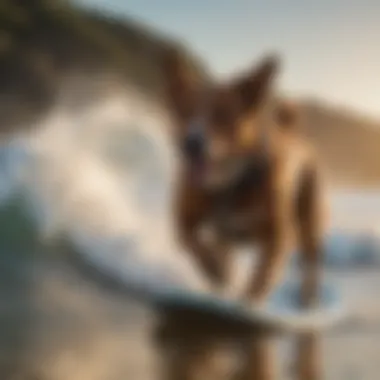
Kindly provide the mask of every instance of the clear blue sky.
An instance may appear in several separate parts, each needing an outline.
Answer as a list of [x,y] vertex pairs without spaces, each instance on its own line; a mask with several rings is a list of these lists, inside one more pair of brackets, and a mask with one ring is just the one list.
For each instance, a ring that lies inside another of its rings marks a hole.
[[360,111],[380,118],[380,0],[202,0],[76,0],[86,5],[106,8],[121,15],[126,14],[140,19],[189,43],[192,48],[197,51],[218,74],[225,75],[241,68],[246,67],[256,60],[266,51],[280,51],[284,57],[284,69],[280,86],[289,93],[296,95],[318,96],[344,106],[350,106]]

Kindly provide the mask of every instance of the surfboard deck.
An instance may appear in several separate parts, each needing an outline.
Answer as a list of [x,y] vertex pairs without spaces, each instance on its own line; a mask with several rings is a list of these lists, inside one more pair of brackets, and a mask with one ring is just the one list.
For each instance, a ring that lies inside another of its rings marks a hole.
[[321,287],[320,305],[312,310],[303,310],[298,304],[299,286],[295,284],[287,284],[283,286],[269,299],[267,304],[259,308],[252,305],[244,304],[235,300],[223,298],[212,294],[202,294],[176,288],[161,290],[155,297],[155,306],[161,313],[170,318],[206,326],[208,330],[218,326],[220,331],[227,330],[233,330],[242,333],[257,330],[264,330],[268,333],[280,334],[285,333],[297,333],[313,331],[320,331],[335,326],[348,317],[348,311],[337,288],[333,284],[325,282]]

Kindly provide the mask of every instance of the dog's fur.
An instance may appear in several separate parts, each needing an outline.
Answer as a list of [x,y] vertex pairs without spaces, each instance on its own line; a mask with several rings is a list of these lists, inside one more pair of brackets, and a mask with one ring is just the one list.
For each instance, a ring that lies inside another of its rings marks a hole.
[[[296,108],[289,104],[275,100],[271,95],[280,60],[274,56],[269,56],[256,67],[226,83],[205,85],[194,76],[189,67],[177,52],[171,52],[166,56],[164,67],[166,92],[170,108],[174,111],[176,141],[179,147],[194,133],[202,134],[203,152],[200,158],[183,155],[175,209],[180,240],[195,259],[208,278],[218,285],[228,283],[232,246],[242,242],[259,244],[261,251],[258,268],[243,296],[246,300],[264,301],[278,282],[289,257],[293,243],[297,242],[303,260],[303,303],[310,305],[316,296],[321,260],[321,244],[323,229],[323,206],[321,173],[316,156],[297,128],[298,116]],[[201,232],[204,225],[213,229],[213,237],[207,242]]]

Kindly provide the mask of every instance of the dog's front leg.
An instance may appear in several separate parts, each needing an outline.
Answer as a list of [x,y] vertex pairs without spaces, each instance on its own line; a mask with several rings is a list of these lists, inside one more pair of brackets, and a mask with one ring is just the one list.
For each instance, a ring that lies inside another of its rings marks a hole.
[[[261,248],[259,265],[256,269],[244,295],[244,301],[254,301],[256,305],[262,304],[277,284],[283,272],[288,254],[288,238],[285,209],[277,208],[275,216],[271,222],[268,232],[262,238],[260,242]],[[251,343],[251,357],[246,361],[242,379],[259,379],[271,380],[276,377],[276,361],[274,347],[274,343],[270,338],[258,335]],[[279,214],[280,211],[285,214]]]
[[185,177],[179,184],[174,204],[174,214],[176,234],[178,242],[191,257],[204,275],[218,287],[225,284],[228,280],[229,262],[229,249],[228,244],[221,244],[220,236],[216,235],[216,239],[211,240],[207,239],[201,233],[202,227],[207,220],[210,210],[210,202],[207,196],[197,188],[194,188]]
[[211,280],[213,284],[219,287],[226,285],[230,276],[230,252],[229,245],[216,237],[216,240],[212,242],[208,242],[204,240],[199,232],[198,224],[184,225],[180,226],[180,240],[183,247],[192,255],[201,271]]
[[258,266],[256,267],[251,280],[248,284],[248,287],[244,295],[245,300],[254,301],[258,304],[264,302],[281,279],[287,262],[290,251],[289,241],[291,230],[291,199],[282,188],[279,186],[273,190],[269,210],[270,219],[265,232],[259,241],[260,246],[259,261]]
[[262,241],[259,262],[254,274],[248,285],[247,291],[244,295],[244,299],[260,304],[266,300],[281,278],[289,255],[288,256],[289,251],[287,241],[287,237],[281,226],[281,230],[277,229]]

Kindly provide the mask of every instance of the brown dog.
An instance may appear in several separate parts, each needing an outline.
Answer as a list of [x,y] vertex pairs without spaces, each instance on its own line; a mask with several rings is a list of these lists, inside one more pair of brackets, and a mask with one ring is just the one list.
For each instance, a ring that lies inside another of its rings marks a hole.
[[[258,244],[261,249],[258,268],[252,277],[243,296],[245,300],[260,302],[264,301],[279,281],[292,249],[297,245],[300,251],[302,267],[301,302],[304,307],[312,306],[317,297],[322,257],[321,245],[323,236],[324,202],[321,173],[316,156],[311,146],[302,137],[297,127],[298,121],[296,110],[290,105],[278,102],[271,96],[279,62],[275,57],[267,57],[256,67],[226,83],[205,83],[199,80],[177,52],[170,52],[166,58],[164,66],[166,95],[174,114],[176,127],[174,133],[182,157],[175,211],[180,240],[194,258],[203,272],[217,285],[228,283],[232,257],[231,250],[238,243]],[[299,380],[319,379],[319,340],[316,335],[308,334],[299,337],[296,368]],[[248,350],[263,362],[261,379],[271,379],[273,360],[269,343],[260,339],[253,345],[259,349]],[[256,370],[257,361],[247,359],[244,379]],[[207,239],[202,232],[204,226],[212,229],[212,236]]]
[[[171,51],[166,58],[164,67],[166,91],[170,107],[174,112],[177,142],[182,156],[178,192],[175,207],[180,240],[193,256],[209,279],[218,285],[228,283],[232,247],[239,243],[258,244],[261,250],[258,268],[243,296],[248,300],[259,302],[264,301],[278,282],[292,250],[292,244],[297,242],[302,257],[303,269],[302,301],[305,306],[311,304],[316,297],[321,259],[322,223],[323,210],[321,176],[317,160],[312,148],[302,137],[297,128],[296,110],[286,104],[277,102],[271,95],[279,64],[278,59],[272,56],[266,58],[256,67],[226,83],[203,83],[197,79],[179,54]],[[207,240],[202,233],[203,227],[207,227],[213,231]]]

